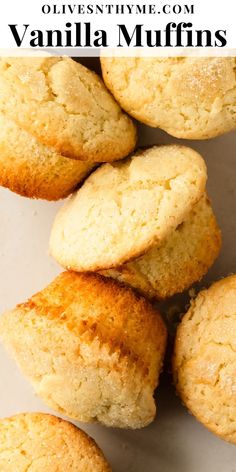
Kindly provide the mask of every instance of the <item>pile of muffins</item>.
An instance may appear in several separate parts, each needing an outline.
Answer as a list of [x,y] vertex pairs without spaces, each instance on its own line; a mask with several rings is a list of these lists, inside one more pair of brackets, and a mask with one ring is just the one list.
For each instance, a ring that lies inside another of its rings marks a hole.
[[[124,428],[142,428],[154,420],[156,412],[154,394],[163,366],[167,343],[165,320],[158,311],[158,301],[166,299],[189,288],[203,277],[217,258],[221,245],[221,233],[206,191],[207,171],[203,158],[190,147],[179,145],[157,146],[135,150],[137,139],[136,127],[130,116],[152,127],[159,127],[175,137],[189,139],[209,139],[236,128],[236,58],[119,58],[101,57],[103,82],[96,74],[70,58],[35,54],[31,57],[0,58],[0,185],[26,197],[53,200],[69,197],[56,216],[50,236],[50,253],[65,270],[47,287],[0,318],[0,337],[39,396],[58,413],[83,422],[99,422],[106,426]],[[191,413],[220,438],[236,443],[236,277],[231,275],[201,292],[193,299],[177,330],[173,356],[173,378],[177,392]],[[12,472],[25,470],[103,472],[111,470],[100,449],[86,434],[66,421],[50,415],[26,413],[0,420],[0,470]]]

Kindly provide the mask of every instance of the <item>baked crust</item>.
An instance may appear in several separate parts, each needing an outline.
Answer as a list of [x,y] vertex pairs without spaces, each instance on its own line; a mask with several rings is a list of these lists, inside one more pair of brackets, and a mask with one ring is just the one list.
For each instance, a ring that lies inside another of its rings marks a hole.
[[160,316],[148,301],[137,295],[130,289],[112,280],[97,274],[80,274],[72,272],[65,272],[60,275],[45,289],[35,295],[27,302],[1,317],[0,322],[0,335],[26,376],[32,383],[38,395],[42,397],[46,403],[57,411],[77,420],[88,422],[99,421],[108,426],[139,428],[151,422],[154,418],[156,409],[153,394],[162,366],[166,342],[166,329]]
[[209,269],[217,257],[221,247],[221,234],[210,203],[206,195],[204,195],[191,211],[189,215],[167,238],[161,246],[154,247],[140,258],[115,269],[105,271],[101,271],[103,275],[115,278],[135,288],[142,294],[150,298],[162,300],[182,292],[191,286],[195,282],[199,281]]
[[23,130],[11,119],[7,118],[4,114],[0,112],[0,185],[9,189],[14,192],[26,197],[50,200],[58,200],[66,197],[82,183],[85,178],[94,168],[94,164],[75,160],[69,159],[57,153],[54,149],[44,145],[32,135],[28,132]]

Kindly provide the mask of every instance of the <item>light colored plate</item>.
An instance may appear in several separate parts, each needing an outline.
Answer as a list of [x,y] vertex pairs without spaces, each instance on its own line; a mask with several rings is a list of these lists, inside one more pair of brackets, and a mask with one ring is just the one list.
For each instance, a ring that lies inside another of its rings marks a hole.
[[[158,412],[156,421],[147,428],[139,431],[128,431],[109,429],[96,425],[79,425],[94,437],[110,461],[114,472],[236,472],[236,448],[215,437],[189,415],[176,396],[171,385],[171,376],[166,373],[161,377],[161,383],[156,395]],[[60,270],[48,255],[48,239],[53,218],[62,203],[53,203],[29,200],[18,196],[4,189],[0,189],[0,313],[11,308],[48,284]],[[225,136],[204,142],[190,141],[184,143],[200,151],[207,161],[209,175],[208,188],[223,234],[223,246],[221,255],[201,285],[206,285],[219,278],[236,271],[235,237],[236,233],[236,178],[236,132]],[[14,364],[0,345],[0,418],[24,411],[49,411],[35,395]],[[140,145],[147,145],[178,142],[177,141],[158,130],[140,126]],[[177,297],[180,306],[183,310],[187,297]],[[175,299],[170,301],[169,306],[176,303]]]

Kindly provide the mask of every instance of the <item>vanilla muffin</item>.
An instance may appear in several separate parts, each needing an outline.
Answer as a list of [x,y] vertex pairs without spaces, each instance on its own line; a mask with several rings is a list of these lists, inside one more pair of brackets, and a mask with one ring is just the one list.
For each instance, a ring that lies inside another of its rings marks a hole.
[[50,241],[50,251],[54,258],[64,267],[79,271],[97,271],[116,267],[142,255],[154,246],[163,242],[177,226],[181,224],[204,193],[206,181],[206,166],[201,156],[193,150],[183,146],[171,145],[151,148],[143,151],[139,151],[130,158],[122,162],[111,164],[105,164],[91,174],[80,189],[66,203],[59,212],[56,218],[52,229]]
[[0,470],[3,472],[24,472],[28,471],[35,472],[63,472],[67,471],[76,472],[112,472],[102,453],[94,441],[85,433],[68,422],[51,415],[40,413],[27,413],[0,420]]
[[143,294],[147,296],[158,300],[167,298],[177,293],[185,290],[195,282],[201,279],[211,266],[218,255],[221,245],[221,235],[210,202],[205,194],[196,205],[195,204],[189,215],[167,238],[160,247],[158,245],[136,260],[130,262],[120,267],[106,271],[102,271],[103,275],[110,276],[128,284],[139,290]]
[[20,195],[32,198],[39,198],[49,200],[56,200],[67,197],[84,179],[89,174],[93,168],[95,164],[69,159],[59,154],[52,148],[43,144],[28,132],[22,129],[11,119],[0,112],[0,185],[6,187]]
[[71,418],[86,422],[98,421],[108,426],[127,428],[140,428],[150,423],[155,417],[156,409],[153,395],[162,366],[166,342],[166,329],[158,312],[143,298],[138,296],[130,289],[113,280],[97,274],[79,274],[71,272],[65,272],[58,277],[45,289],[33,297],[27,302],[17,307],[0,318],[0,336],[26,376],[31,382],[36,392],[49,406]]
[[68,57],[53,57],[49,55],[45,57],[35,53],[30,57],[0,57],[0,111],[13,120],[25,131],[30,133],[42,143],[52,148],[58,153],[71,158],[91,162],[106,162],[123,158],[134,148],[136,140],[136,132],[134,124],[124,113],[107,90],[100,78],[93,72]]
[[236,312],[236,274],[214,284],[207,290],[202,291],[192,303],[190,309],[184,317],[177,331],[173,363],[174,377],[177,390],[181,398],[188,408],[204,425],[223,439],[236,444]]
[[235,76],[236,58],[230,57],[226,58],[216,57],[209,58],[179,57],[158,58],[150,57],[102,57],[101,62],[104,81],[118,102],[129,114],[147,125],[161,128],[176,138],[197,139],[211,138],[223,134],[236,128],[236,80]]

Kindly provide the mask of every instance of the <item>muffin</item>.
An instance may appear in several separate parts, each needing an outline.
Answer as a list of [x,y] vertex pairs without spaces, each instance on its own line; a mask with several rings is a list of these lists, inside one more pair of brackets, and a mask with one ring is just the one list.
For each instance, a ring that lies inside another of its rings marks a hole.
[[27,302],[18,306],[0,318],[0,336],[22,370],[33,386],[36,392],[49,406],[71,418],[85,422],[100,422],[108,426],[127,428],[140,428],[150,423],[155,417],[156,409],[153,395],[162,366],[166,343],[166,329],[158,312],[143,298],[137,295],[130,289],[117,282],[97,274],[78,274],[74,272],[65,272],[58,276],[47,288],[35,295]]
[[91,171],[95,165],[91,163],[69,159],[59,154],[52,148],[43,144],[29,132],[25,131],[11,119],[0,112],[0,185],[9,189],[23,196],[34,198],[39,198],[49,200],[56,200],[67,197],[84,179]]
[[112,472],[102,453],[94,441],[82,431],[68,422],[51,415],[40,413],[27,413],[0,420],[0,470],[6,472],[24,472],[28,471],[37,472],[63,472],[67,471],[76,472]]
[[0,57],[0,112],[13,121],[21,128],[35,137],[41,143],[51,148],[60,155],[89,162],[105,162],[121,159],[134,149],[136,139],[136,129],[130,118],[124,114],[119,106],[107,90],[100,78],[93,72],[68,57],[53,57],[48,54],[43,56],[37,52],[30,57]]
[[78,192],[73,195],[62,208],[57,215],[52,229],[50,241],[50,251],[52,255],[63,267],[79,271],[98,271],[117,267],[144,254],[155,246],[162,244],[168,237],[186,218],[204,193],[207,177],[205,164],[201,156],[192,149],[177,145],[155,147],[139,151],[130,158],[122,162],[103,165],[89,176]]
[[105,83],[123,109],[136,119],[150,126],[161,128],[171,135],[178,138],[193,139],[206,139],[221,135],[236,128],[236,81],[235,77],[236,57],[204,57],[200,58],[188,57],[170,57],[166,58],[142,57],[104,57],[101,60],[103,76]]
[[236,274],[213,284],[210,288],[199,293],[196,299],[192,301],[191,307],[183,319],[177,331],[173,361],[173,371],[177,392],[192,414],[205,426],[223,439],[236,444],[236,339],[235,335],[236,327]]
[[120,267],[101,272],[102,274],[117,279],[130,285],[146,296],[158,300],[165,299],[173,295],[181,292],[190,287],[194,282],[199,281],[212,265],[219,253],[221,245],[221,234],[216,221],[210,202],[205,194],[194,206],[189,215],[167,238],[161,246],[155,246],[145,254],[136,260],[127,263]]

